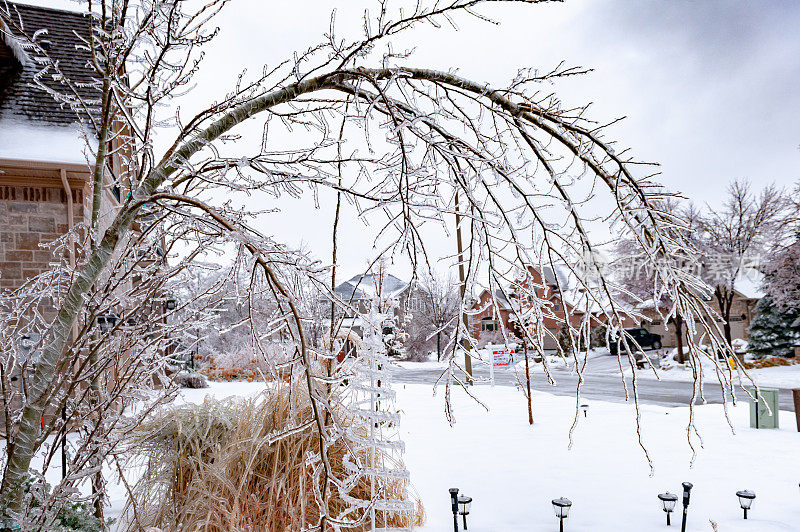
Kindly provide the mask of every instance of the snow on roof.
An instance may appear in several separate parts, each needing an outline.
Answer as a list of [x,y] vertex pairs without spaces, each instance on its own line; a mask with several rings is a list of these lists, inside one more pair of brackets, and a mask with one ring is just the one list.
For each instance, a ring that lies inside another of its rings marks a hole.
[[341,319],[341,328],[348,328],[361,327],[363,323],[361,317],[346,317]]
[[[592,298],[588,298],[589,305],[587,310],[587,297],[586,290],[574,272],[568,267],[564,265],[557,265],[554,270],[550,265],[542,268],[542,276],[546,285],[550,288],[549,297],[555,295],[557,286],[561,289],[561,298],[568,305],[574,308],[576,312],[587,312],[592,313],[602,311],[602,306]],[[502,289],[498,288],[494,292],[494,299],[501,310],[512,310],[511,306]],[[509,286],[504,291],[514,298],[515,287]],[[607,298],[598,292],[593,292],[594,297],[606,302]],[[480,294],[489,292],[485,288]],[[591,286],[590,282],[583,282]]]
[[15,1],[13,4],[33,7],[41,9],[45,9],[78,13],[83,13],[86,9],[85,2],[77,2],[74,0],[23,0],[19,1]]
[[42,124],[31,121],[0,119],[0,158],[65,163],[87,164],[87,146],[77,126],[55,126],[51,124]]
[[737,277],[734,281],[734,290],[747,299],[761,299],[765,294],[761,287],[763,282],[764,276],[762,272],[754,268],[743,268]]
[[663,302],[659,305],[657,305],[655,300],[652,298],[642,301],[633,307],[637,310],[641,310],[654,309],[658,307],[662,307],[665,306]]
[[495,291],[495,299],[498,305],[502,309],[511,309],[509,302],[502,290],[498,288]]
[[[579,312],[587,312],[591,313],[603,311],[603,305],[608,303],[605,293],[599,290],[590,290],[596,283],[589,279],[579,279],[576,271],[565,265],[555,265],[555,274],[553,268],[548,266],[543,269],[543,276],[548,285],[554,288],[557,286],[561,288],[561,296],[564,302]],[[592,293],[591,297],[587,295],[587,286]],[[558,285],[556,285],[556,279],[558,279]]]
[[379,291],[381,296],[385,298],[392,299],[399,296],[402,292],[408,288],[409,284],[390,274],[374,274],[368,273],[357,275],[336,287],[335,292],[343,299],[348,300],[352,298],[352,300],[371,299],[377,296]]
[[545,266],[542,271],[543,278],[547,284],[555,286],[557,281],[565,289],[569,289],[569,280],[568,269],[564,266],[556,266],[555,273],[551,266]]

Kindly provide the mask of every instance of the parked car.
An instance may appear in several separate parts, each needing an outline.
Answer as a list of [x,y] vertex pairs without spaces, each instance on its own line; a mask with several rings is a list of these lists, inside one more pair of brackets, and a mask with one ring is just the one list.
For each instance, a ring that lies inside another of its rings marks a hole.
[[[652,333],[643,328],[629,328],[624,330],[627,333],[626,340],[628,335],[633,338],[641,348],[649,348],[654,350],[662,348],[661,334]],[[613,338],[610,344],[611,355],[617,356],[617,343]]]

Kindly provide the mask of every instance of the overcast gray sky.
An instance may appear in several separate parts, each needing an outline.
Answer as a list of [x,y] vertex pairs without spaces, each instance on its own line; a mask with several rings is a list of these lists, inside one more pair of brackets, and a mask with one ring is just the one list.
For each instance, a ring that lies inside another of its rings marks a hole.
[[[662,184],[697,201],[717,202],[729,180],[743,176],[758,184],[772,182],[788,186],[800,178],[800,2],[792,0],[705,0],[700,2],[685,0],[577,0],[545,5],[486,5],[480,12],[493,16],[500,24],[496,26],[461,17],[460,31],[426,28],[409,33],[398,45],[416,48],[413,64],[442,69],[457,67],[464,76],[502,86],[522,67],[551,68],[560,61],[595,69],[586,76],[561,81],[553,88],[567,104],[593,103],[591,116],[601,121],[627,116],[607,134],[629,147],[641,159],[662,164]],[[263,63],[273,64],[319,41],[329,24],[330,9],[336,7],[340,32],[358,31],[364,7],[374,7],[375,2],[360,0],[333,2],[318,0],[234,0],[219,20],[222,32],[208,52],[206,69],[190,99],[207,100],[221,95],[243,66],[258,71]],[[332,215],[330,207],[311,214],[309,202],[285,201],[280,225],[283,239],[291,243],[306,241],[323,260],[330,255],[330,236],[322,222]],[[349,233],[343,252],[343,277],[357,273],[366,264],[359,223],[351,220],[344,227]],[[27,3],[63,5],[65,0],[31,0]],[[275,217],[262,226],[267,233],[275,233]]]

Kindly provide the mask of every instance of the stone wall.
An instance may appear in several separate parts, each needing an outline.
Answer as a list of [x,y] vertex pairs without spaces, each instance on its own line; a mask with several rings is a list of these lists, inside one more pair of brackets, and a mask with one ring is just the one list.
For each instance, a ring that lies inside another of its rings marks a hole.
[[[17,288],[26,280],[51,267],[53,256],[51,250],[41,246],[52,242],[67,232],[68,227],[66,191],[59,186],[24,186],[0,185],[0,288],[7,289]],[[83,220],[83,189],[73,190],[74,219],[76,224]]]

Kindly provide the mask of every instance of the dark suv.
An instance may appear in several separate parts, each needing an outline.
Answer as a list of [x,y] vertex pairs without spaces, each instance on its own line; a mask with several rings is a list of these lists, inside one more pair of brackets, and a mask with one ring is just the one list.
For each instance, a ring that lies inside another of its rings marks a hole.
[[[624,331],[637,342],[640,347],[644,349],[648,347],[654,350],[662,348],[661,336],[659,334],[651,333],[643,328],[629,328]],[[612,355],[617,355],[617,344],[615,339],[612,339],[610,345],[610,351]],[[631,342],[631,347],[633,350],[634,346]]]

